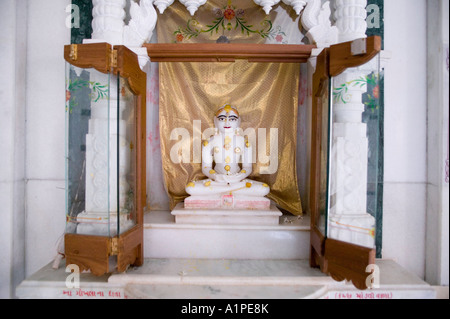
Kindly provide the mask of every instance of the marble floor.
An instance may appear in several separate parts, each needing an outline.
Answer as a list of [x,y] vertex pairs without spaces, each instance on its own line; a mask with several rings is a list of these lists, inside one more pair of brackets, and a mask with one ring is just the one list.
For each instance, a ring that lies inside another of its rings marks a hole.
[[432,299],[436,297],[436,292],[432,287],[391,260],[377,260],[380,271],[380,287],[371,290],[361,291],[354,288],[351,283],[335,281],[318,270],[310,268],[307,260],[231,260],[185,259],[146,259],[143,266],[129,269],[125,272],[96,277],[89,273],[81,273],[79,279],[79,287],[70,288],[71,282],[67,283],[70,273],[66,272],[63,265],[58,269],[53,269],[50,263],[21,283],[16,290],[17,298],[80,298],[101,299],[110,298],[151,299],[318,299]]

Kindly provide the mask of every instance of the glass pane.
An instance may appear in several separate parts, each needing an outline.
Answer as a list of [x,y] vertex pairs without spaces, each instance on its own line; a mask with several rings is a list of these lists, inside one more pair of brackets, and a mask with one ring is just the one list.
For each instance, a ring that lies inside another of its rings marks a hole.
[[81,69],[66,63],[66,218],[67,222],[66,232],[79,234],[108,236],[113,235],[110,230],[110,159],[110,146],[111,142],[109,131],[111,121],[110,117],[109,96],[110,79],[108,74],[104,74],[92,69]]
[[333,111],[330,166],[330,207],[328,219],[328,237],[366,247],[375,248],[375,224],[377,207],[379,144],[379,112],[380,106],[379,95],[379,81],[381,76],[379,66],[379,55],[371,61],[360,67],[347,69],[344,73],[332,78],[333,94]]
[[321,131],[320,164],[319,209],[318,221],[316,221],[316,225],[321,232],[325,235],[327,234],[327,218],[329,203],[329,151],[330,129],[330,114],[331,109],[330,86],[331,82],[328,80],[323,83],[324,87],[323,93],[321,97],[321,103],[317,105],[321,108],[320,113]]
[[111,133],[116,141],[117,149],[115,150],[116,158],[113,162],[112,169],[116,176],[114,184],[117,190],[114,210],[117,226],[117,233],[120,234],[125,232],[131,228],[136,224],[136,136],[136,97],[129,88],[128,80],[119,76],[114,76],[114,80],[118,98],[114,112],[117,118],[116,127]]

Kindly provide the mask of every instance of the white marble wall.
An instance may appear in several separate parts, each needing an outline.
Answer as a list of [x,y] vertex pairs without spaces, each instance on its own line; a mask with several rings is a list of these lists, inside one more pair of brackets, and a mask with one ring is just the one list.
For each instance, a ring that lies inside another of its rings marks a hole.
[[65,231],[65,199],[64,184],[65,172],[64,166],[65,110],[65,62],[63,56],[63,46],[70,43],[70,29],[66,27],[66,6],[70,4],[71,0],[28,0],[27,52],[26,121],[26,175],[27,183],[26,188],[26,275],[31,274],[54,258],[56,250],[56,242]]
[[25,137],[25,86],[26,78],[25,74],[26,58],[26,26],[23,22],[26,18],[27,12],[26,1],[5,0],[0,2],[0,97],[0,216],[1,220],[0,225],[0,298],[7,298],[13,295],[14,287],[24,279],[25,273],[25,206],[24,202],[25,190]]
[[426,141],[427,127],[426,56],[426,0],[386,0],[384,4],[385,20],[385,50],[393,52],[385,72],[385,135],[383,226],[383,257],[395,259],[399,264],[423,278],[425,273],[425,252],[426,192],[427,184],[426,161],[427,148]]
[[427,226],[426,249],[426,272],[425,279],[429,282],[436,285],[449,285],[449,279],[449,197],[448,168],[444,167],[448,165],[449,147],[449,71],[448,66],[449,30],[449,2],[445,0],[431,0],[427,2],[428,16],[428,59],[427,63],[428,71],[428,115],[427,165]]

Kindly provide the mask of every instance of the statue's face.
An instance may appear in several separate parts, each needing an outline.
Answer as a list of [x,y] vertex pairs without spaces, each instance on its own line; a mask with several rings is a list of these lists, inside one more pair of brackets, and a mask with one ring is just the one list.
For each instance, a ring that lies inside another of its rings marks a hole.
[[220,132],[224,134],[227,133],[234,133],[236,129],[240,127],[240,119],[238,114],[233,109],[229,109],[227,110],[225,109],[223,110],[217,114],[214,120],[215,126]]

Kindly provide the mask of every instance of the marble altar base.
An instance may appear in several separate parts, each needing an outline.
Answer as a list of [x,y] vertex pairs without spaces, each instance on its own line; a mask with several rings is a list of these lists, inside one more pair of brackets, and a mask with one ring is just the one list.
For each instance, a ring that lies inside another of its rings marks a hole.
[[176,223],[174,215],[169,211],[150,211],[144,214],[144,258],[197,258],[220,259],[305,259],[309,258],[310,229],[310,220],[308,215],[301,217],[286,214],[278,217],[275,225],[263,225],[245,224],[241,225],[225,224],[190,224]]
[[230,225],[277,225],[279,222],[279,218],[283,214],[274,206],[272,206],[268,209],[254,209],[236,208],[232,209],[222,208],[186,208],[183,203],[179,203],[172,211],[171,214],[175,216],[175,222],[181,224],[201,224]]

